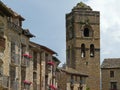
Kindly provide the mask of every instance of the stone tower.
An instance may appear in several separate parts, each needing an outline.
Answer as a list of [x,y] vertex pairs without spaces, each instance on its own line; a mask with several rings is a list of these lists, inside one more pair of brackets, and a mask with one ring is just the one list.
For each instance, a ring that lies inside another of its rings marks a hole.
[[90,6],[88,6],[85,4],[81,2],[74,7],[70,13],[66,14],[66,49],[67,55],[66,60],[67,58],[67,64],[68,68],[73,68],[80,72],[87,73],[89,77],[88,78],[86,82],[87,83],[87,87],[91,89],[89,90],[100,90],[100,15],[98,11],[93,11]]

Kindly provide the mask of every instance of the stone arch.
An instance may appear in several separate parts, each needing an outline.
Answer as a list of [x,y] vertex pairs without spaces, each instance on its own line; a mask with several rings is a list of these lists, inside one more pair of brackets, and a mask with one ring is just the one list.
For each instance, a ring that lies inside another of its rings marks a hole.
[[85,43],[81,44],[81,56],[82,58],[85,57],[85,44],[83,44]]
[[83,31],[82,36],[85,37],[93,37],[93,34],[94,32],[91,26],[89,25],[83,25],[82,28],[82,33]]
[[90,57],[94,57],[95,52],[94,54],[94,48],[95,48],[94,44],[90,44]]

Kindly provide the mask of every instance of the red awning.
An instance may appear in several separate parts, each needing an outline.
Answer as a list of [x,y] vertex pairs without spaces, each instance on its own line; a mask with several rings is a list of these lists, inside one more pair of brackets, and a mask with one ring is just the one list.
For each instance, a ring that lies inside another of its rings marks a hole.
[[25,84],[27,84],[31,85],[32,83],[32,82],[25,80],[22,82]]
[[54,66],[54,62],[51,61],[46,64],[50,65]]
[[49,85],[50,88],[56,90],[57,88],[53,85]]
[[23,54],[23,56],[28,58],[32,58],[32,56],[28,54]]

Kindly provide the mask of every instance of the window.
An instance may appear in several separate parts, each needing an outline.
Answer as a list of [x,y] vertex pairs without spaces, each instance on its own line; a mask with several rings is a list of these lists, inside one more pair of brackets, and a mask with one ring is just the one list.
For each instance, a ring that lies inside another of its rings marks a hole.
[[91,26],[85,25],[83,31],[83,36],[86,37],[92,37],[94,32]]
[[94,57],[94,45],[92,43],[90,46],[90,57]]
[[84,31],[84,35],[85,37],[89,37],[89,33],[90,33],[88,28],[85,28]]
[[[14,88],[14,84],[16,76],[16,68],[14,66],[10,66],[10,87],[12,88]],[[13,90],[14,90],[15,89],[13,89]]]
[[4,29],[4,22],[3,24],[0,20],[0,31],[3,31]]
[[110,83],[111,85],[111,90],[117,90],[117,82],[112,82]]
[[110,71],[110,77],[114,77],[114,71]]
[[81,56],[82,58],[85,57],[85,44],[82,44],[81,47]]
[[36,70],[37,68],[37,52],[34,52],[33,55],[33,69]]
[[71,80],[70,83],[73,84],[74,83],[74,79],[72,74],[71,76]]
[[77,81],[77,76],[75,76],[75,81]]
[[15,53],[15,45],[16,47],[15,42],[11,42],[11,52],[14,53]]
[[23,90],[25,87],[23,81],[25,80],[26,76],[26,68],[25,67],[21,67],[21,90]]
[[37,73],[35,72],[33,72],[33,86],[34,90],[37,90]]
[[[3,68],[2,64],[4,64],[0,62],[0,76],[4,75],[3,74]],[[2,61],[1,58],[0,61]]]

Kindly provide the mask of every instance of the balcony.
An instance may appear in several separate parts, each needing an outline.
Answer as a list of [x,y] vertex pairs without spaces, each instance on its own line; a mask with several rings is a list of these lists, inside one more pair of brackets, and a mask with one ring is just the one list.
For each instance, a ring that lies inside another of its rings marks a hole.
[[29,59],[25,57],[23,57],[21,61],[21,66],[27,67],[29,64]]
[[18,87],[18,81],[13,81],[15,80],[11,81],[10,86],[11,89],[9,90],[19,90],[17,89]]
[[54,62],[50,61],[46,63],[48,64],[46,65],[54,66]]
[[0,76],[0,87],[4,88],[8,88],[9,86],[9,77],[7,76]]
[[34,58],[33,63],[33,70],[35,70],[36,72],[37,68],[37,59]]
[[31,60],[32,56],[28,54],[23,54],[21,62],[21,65],[27,67],[25,66],[29,66],[30,58]]
[[5,39],[4,38],[0,36],[0,47],[4,48],[5,50]]
[[11,58],[11,64],[17,66],[20,64],[20,56],[21,55],[12,53]]
[[9,28],[16,31],[20,34],[21,34],[23,29],[19,26],[8,20],[7,22],[8,24],[8,28]]

